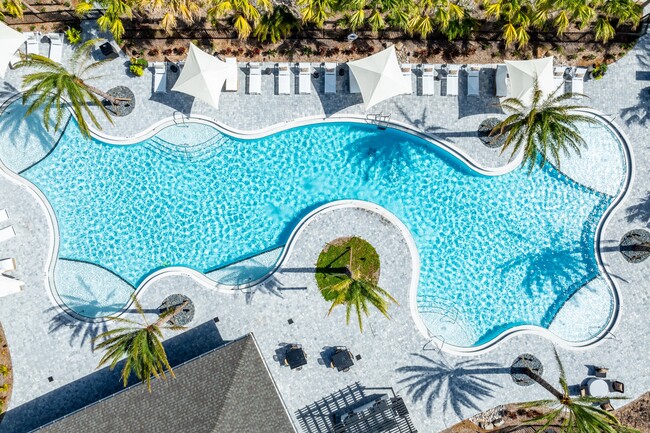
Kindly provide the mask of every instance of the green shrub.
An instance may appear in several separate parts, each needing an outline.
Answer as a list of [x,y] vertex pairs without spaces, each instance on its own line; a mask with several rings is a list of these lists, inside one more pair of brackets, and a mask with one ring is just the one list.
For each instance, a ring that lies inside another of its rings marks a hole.
[[142,58],[132,57],[130,60],[130,64],[132,65],[139,66],[144,69],[148,67],[148,62],[146,59]]
[[144,73],[144,68],[138,65],[136,65],[132,64],[129,68],[130,72],[134,75],[139,77],[143,75]]
[[607,64],[602,63],[604,64],[597,64],[592,71],[591,74],[594,80],[598,80],[602,78],[605,74],[607,70]]
[[82,39],[81,30],[76,28],[69,28],[65,31],[66,39],[67,37],[69,43],[73,45],[79,44],[80,43]]
[[7,376],[9,372],[9,368],[5,365],[0,365],[0,374],[3,376]]

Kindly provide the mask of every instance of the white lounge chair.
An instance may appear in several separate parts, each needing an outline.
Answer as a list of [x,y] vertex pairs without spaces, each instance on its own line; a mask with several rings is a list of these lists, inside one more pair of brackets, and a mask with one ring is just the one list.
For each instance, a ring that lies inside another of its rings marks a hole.
[[554,67],[554,84],[556,89],[559,89],[557,93],[558,96],[565,93],[565,84],[566,80],[565,79],[566,67]]
[[8,220],[8,213],[6,209],[0,209],[0,222],[3,222]]
[[447,65],[447,77],[446,79],[447,83],[447,87],[446,96],[458,96],[458,85],[460,66],[458,65]]
[[474,65],[470,65],[467,68],[468,77],[467,75],[467,96],[479,96],[480,88],[480,66]]
[[55,62],[61,63],[62,59],[63,49],[63,43],[64,33],[50,33],[45,36],[50,40],[50,46],[49,53],[48,57]]
[[353,73],[350,70],[349,75],[349,81],[350,93],[353,94],[357,94],[361,93],[360,90],[358,83]]
[[153,80],[153,93],[167,93],[167,73],[166,62],[153,62],[152,65],[154,69]]
[[430,96],[434,95],[435,71],[434,65],[430,64],[424,64],[422,67],[422,96]]
[[22,281],[9,277],[0,275],[0,297],[9,295],[20,292],[24,284]]
[[495,78],[496,84],[496,97],[504,97],[508,96],[508,77],[507,66],[504,64],[498,64],[496,70]]
[[16,262],[14,258],[8,258],[0,260],[0,274],[5,274],[3,273],[8,272],[16,270]]
[[298,78],[298,94],[311,94],[311,67],[310,63],[304,63],[299,63],[298,66],[299,73]]
[[337,63],[324,63],[324,94],[335,94],[337,90],[336,87],[336,71]]
[[234,92],[238,91],[238,68],[236,58],[229,57],[224,60],[229,66],[225,82],[225,91]]
[[15,237],[16,234],[14,229],[13,226],[9,226],[1,229],[0,230],[0,242],[5,241],[14,237]]
[[290,95],[290,69],[288,63],[277,63],[278,75],[278,94],[283,95]]
[[32,32],[26,32],[24,33],[27,37],[26,44],[26,54],[39,54],[39,34]]
[[412,65],[407,63],[401,65],[401,68],[402,74],[407,84],[407,89],[409,90],[405,93],[408,94],[412,94]]
[[586,77],[587,69],[581,67],[577,67],[574,71],[572,78],[572,93],[583,93],[584,87],[583,85]]
[[261,63],[257,62],[249,62],[249,83],[248,94],[261,94],[261,76],[262,74]]

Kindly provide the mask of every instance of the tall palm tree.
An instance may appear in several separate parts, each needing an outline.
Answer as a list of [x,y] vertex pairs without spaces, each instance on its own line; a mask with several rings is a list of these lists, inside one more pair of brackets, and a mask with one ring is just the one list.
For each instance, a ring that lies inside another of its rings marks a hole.
[[130,374],[134,373],[139,380],[144,381],[151,393],[151,377],[166,379],[167,370],[171,377],[176,377],[169,363],[162,342],[163,337],[162,330],[180,330],[184,327],[173,325],[167,325],[168,321],[182,311],[189,301],[185,301],[174,309],[169,309],[164,313],[153,323],[148,323],[144,312],[139,302],[134,297],[134,305],[141,316],[142,322],[116,317],[110,318],[127,326],[121,327],[104,332],[96,337],[93,341],[102,340],[94,349],[102,349],[106,351],[99,363],[98,368],[110,363],[110,370],[114,369],[118,362],[125,356],[125,361],[121,376],[125,388],[127,385]]
[[[97,23],[101,30],[106,31],[110,31],[114,38],[119,43],[125,31],[122,19],[129,19],[133,17],[133,5],[131,0],[102,0],[98,3],[103,7],[103,14],[97,19]],[[83,2],[77,4],[74,11],[80,16],[85,15],[95,8],[95,2]]]
[[264,14],[259,23],[254,29],[253,34],[261,43],[266,42],[269,38],[272,43],[276,43],[291,33],[292,31],[300,29],[300,21],[291,13],[287,7],[283,6],[276,6],[271,13]]
[[333,301],[327,315],[330,315],[334,308],[340,305],[346,305],[346,324],[349,324],[352,309],[355,309],[360,331],[363,332],[362,313],[369,316],[368,302],[383,314],[386,318],[390,319],[388,312],[389,302],[398,303],[386,290],[377,285],[374,281],[361,273],[355,263],[359,262],[356,256],[357,252],[353,243],[347,251],[348,263],[344,270],[338,269],[319,269],[318,271],[328,275],[336,277],[336,282],[321,288],[321,293],[325,300]]
[[418,0],[415,4],[408,26],[410,33],[417,33],[423,39],[433,32],[439,30],[445,33],[452,23],[460,22],[465,18],[468,13],[465,8],[455,1],[447,0]]
[[485,8],[486,15],[495,17],[495,18],[504,22],[502,29],[503,33],[503,38],[507,46],[517,43],[520,48],[526,46],[530,38],[529,29],[533,20],[534,12],[534,5],[528,0],[484,0],[483,4]]
[[639,24],[642,16],[643,10],[642,6],[634,0],[599,0],[597,9],[598,17],[594,29],[596,40],[606,42],[614,37],[615,31],[612,21],[616,21],[619,25],[624,24],[631,24],[634,28]]
[[490,134],[496,138],[505,137],[502,153],[508,148],[512,148],[511,157],[521,150],[523,154],[522,164],[527,165],[530,173],[537,163],[542,168],[549,159],[556,167],[560,168],[560,152],[568,156],[572,150],[580,156],[580,147],[586,147],[586,143],[580,134],[577,124],[584,123],[593,124],[597,123],[594,119],[582,114],[575,113],[575,110],[585,107],[566,104],[572,98],[585,95],[570,92],[557,96],[558,90],[545,97],[536,79],[530,105],[517,98],[508,98],[501,103],[501,107],[511,114],[494,127]]
[[75,51],[70,61],[69,69],[58,63],[44,56],[32,54],[23,57],[16,67],[26,67],[38,70],[26,74],[23,78],[23,85],[27,88],[23,94],[23,104],[30,102],[27,115],[43,107],[44,116],[43,120],[45,127],[49,130],[52,111],[54,109],[55,131],[59,129],[63,121],[66,105],[71,108],[77,120],[80,130],[85,137],[90,137],[90,132],[87,117],[96,128],[102,129],[90,105],[98,107],[101,113],[112,123],[111,115],[101,102],[100,97],[116,105],[118,100],[105,92],[87,83],[87,80],[98,77],[87,77],[88,73],[102,65],[103,61],[91,62],[90,51],[97,40],[89,40]]
[[260,0],[255,4],[248,0],[213,0],[212,5],[207,12],[208,15],[213,21],[224,16],[230,16],[234,27],[240,39],[246,39],[251,33],[254,27],[260,23],[261,15],[259,8],[265,12],[271,11],[273,7],[270,0]]
[[529,368],[523,368],[521,371],[553,395],[554,399],[539,400],[521,404],[525,407],[550,407],[551,411],[528,421],[532,423],[544,422],[543,426],[536,431],[542,432],[552,425],[561,425],[563,431],[569,433],[641,433],[636,430],[622,425],[614,415],[600,408],[598,404],[607,402],[610,398],[588,397],[574,397],[570,396],[564,369],[556,350],[555,355],[560,371],[559,381],[561,389],[557,389]]
[[177,18],[180,18],[187,23],[192,24],[200,15],[201,11],[202,1],[192,0],[136,0],[139,9],[156,13],[162,13],[162,17],[160,25],[167,34],[171,34],[175,28],[177,23]]
[[352,0],[345,2],[340,2],[340,9],[345,12],[345,18],[343,22],[345,26],[353,31],[367,25],[375,32],[385,28],[388,25],[406,30],[408,26],[409,15],[414,6],[414,0]]
[[338,9],[338,0],[297,0],[297,4],[300,9],[301,16],[304,23],[313,23],[319,28],[323,26],[325,21],[333,15]]

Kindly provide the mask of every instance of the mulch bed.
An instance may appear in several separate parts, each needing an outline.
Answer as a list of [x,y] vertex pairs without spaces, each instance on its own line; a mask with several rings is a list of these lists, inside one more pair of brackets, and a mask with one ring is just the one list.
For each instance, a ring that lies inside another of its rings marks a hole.
[[[2,327],[0,323],[0,366],[6,366],[7,370],[5,374],[0,374],[0,388],[0,400],[0,420],[1,420],[8,405],[11,396],[13,381],[12,365],[8,347]],[[8,386],[8,390],[4,390],[4,385]]]

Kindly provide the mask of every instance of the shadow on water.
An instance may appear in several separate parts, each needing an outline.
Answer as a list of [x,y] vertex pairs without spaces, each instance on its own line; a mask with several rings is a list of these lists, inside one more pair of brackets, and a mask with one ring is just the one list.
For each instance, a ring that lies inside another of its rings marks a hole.
[[[120,373],[125,361],[120,361],[112,372],[108,367],[104,368],[34,399],[29,402],[8,411],[2,421],[2,433],[21,433],[29,431],[71,413],[123,389]],[[213,322],[206,322],[166,340],[163,343],[171,366],[174,367],[209,351],[226,343]],[[138,380],[134,377],[130,377],[129,384],[136,384]]]
[[413,353],[414,358],[420,363],[397,368],[395,372],[407,375],[397,382],[405,385],[407,392],[413,402],[425,402],[427,416],[434,416],[434,404],[437,400],[442,399],[443,411],[446,414],[450,408],[461,419],[466,416],[462,413],[466,409],[481,411],[477,402],[494,396],[494,391],[502,386],[481,376],[491,374],[509,374],[511,369],[502,367],[495,363],[468,360],[459,362],[454,365],[450,365],[443,359],[439,361],[420,354]]

